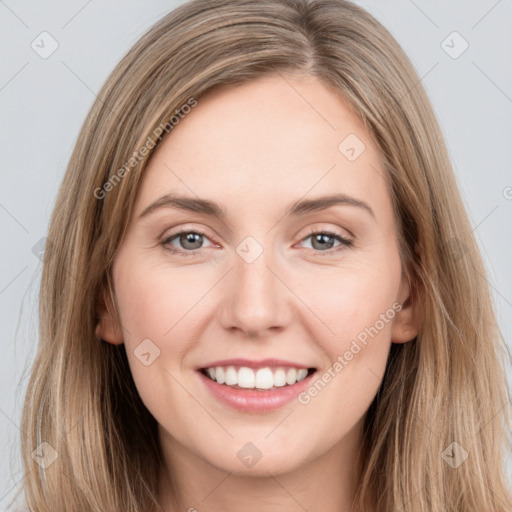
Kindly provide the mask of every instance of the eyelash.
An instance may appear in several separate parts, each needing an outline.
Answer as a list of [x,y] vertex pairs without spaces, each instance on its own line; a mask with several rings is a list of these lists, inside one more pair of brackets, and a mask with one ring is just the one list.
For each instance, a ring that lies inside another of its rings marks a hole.
[[[165,250],[183,257],[195,257],[201,249],[187,250],[178,249],[174,246],[170,245],[170,241],[173,240],[183,234],[188,234],[192,233],[208,238],[208,236],[203,232],[199,230],[181,230],[165,238],[161,243]],[[322,251],[311,249],[319,254],[331,255],[336,252],[344,249],[353,246],[353,241],[344,237],[337,232],[326,230],[321,230],[314,229],[305,237],[301,241],[301,242],[319,234],[327,235],[338,240],[341,244],[340,246],[324,251]]]

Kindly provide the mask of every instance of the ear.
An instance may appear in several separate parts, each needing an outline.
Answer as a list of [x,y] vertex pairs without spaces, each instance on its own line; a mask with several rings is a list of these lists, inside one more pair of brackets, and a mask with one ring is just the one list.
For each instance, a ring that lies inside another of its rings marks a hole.
[[420,326],[419,302],[417,293],[414,293],[408,273],[403,272],[397,300],[402,306],[401,310],[396,313],[393,323],[391,339],[393,343],[405,343],[414,339],[418,334]]
[[123,344],[123,335],[120,323],[112,300],[111,293],[107,293],[104,288],[100,295],[100,299],[97,308],[99,320],[96,329],[96,335],[106,342],[116,345]]

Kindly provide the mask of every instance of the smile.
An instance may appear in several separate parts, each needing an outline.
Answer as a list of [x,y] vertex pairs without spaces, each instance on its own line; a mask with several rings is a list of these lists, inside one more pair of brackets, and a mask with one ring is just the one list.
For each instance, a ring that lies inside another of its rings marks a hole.
[[315,368],[307,368],[279,365],[254,368],[232,364],[228,365],[210,366],[198,369],[197,373],[207,389],[216,400],[222,404],[246,413],[260,414],[281,408],[292,401],[311,384],[312,375],[317,372]]
[[224,366],[219,366],[202,369],[203,374],[219,384],[223,384],[238,389],[250,389],[271,390],[280,387],[292,385],[305,379],[309,373],[313,373],[314,369],[277,367],[267,367],[256,370],[248,367]]

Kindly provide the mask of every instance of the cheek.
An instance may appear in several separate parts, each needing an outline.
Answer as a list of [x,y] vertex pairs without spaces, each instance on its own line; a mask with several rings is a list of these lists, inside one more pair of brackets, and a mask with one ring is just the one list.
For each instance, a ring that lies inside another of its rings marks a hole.
[[[362,260],[349,268],[339,269],[329,278],[322,281],[328,288],[321,294],[321,282],[314,285],[315,295],[311,296],[314,308],[323,323],[316,322],[314,329],[315,339],[329,360],[299,400],[301,404],[310,407],[318,421],[330,426],[327,442],[335,442],[341,431],[346,432],[364,415],[376,395],[385,371],[391,342],[392,324],[396,314],[395,303],[401,275],[400,262],[398,258],[383,259],[382,264],[371,264]],[[326,330],[325,323],[332,331]]]
[[[183,355],[189,347],[194,336],[183,334],[187,327],[187,312],[191,306],[184,296],[187,292],[187,284],[177,273],[139,261],[119,258],[114,269],[114,280],[116,284],[116,296],[124,332],[124,343],[133,379],[142,401],[159,422],[165,422],[169,410],[177,410],[191,406],[189,397],[178,384],[180,365]],[[194,295],[190,290],[194,290],[194,286],[189,286],[188,293]]]
[[340,269],[321,282],[311,287],[314,292],[314,299],[318,310],[324,313],[334,331],[338,334],[346,333],[352,335],[357,334],[350,329],[368,327],[376,321],[381,313],[385,313],[395,302],[400,283],[400,266],[392,263],[385,270],[378,267],[361,263],[361,265]]
[[325,325],[315,329],[320,334],[316,340],[333,362],[341,355],[352,367],[360,364],[368,366],[375,365],[378,369],[383,370],[390,344],[393,320],[396,314],[395,304],[401,277],[401,266],[398,251],[391,250],[380,254],[378,258],[362,256],[356,263],[335,269],[328,275],[308,284],[310,290],[309,295],[314,310]]
[[183,300],[182,285],[168,272],[152,267],[145,262],[121,253],[114,267],[114,281],[118,308],[124,335],[124,344],[134,380],[142,397],[163,384],[168,387],[170,377],[164,370],[174,371],[168,363],[176,359],[175,354],[183,350],[180,344],[180,339],[173,335],[173,327],[185,313],[182,309]]
[[166,268],[161,265],[152,265],[150,261],[145,261],[141,258],[129,260],[120,258],[114,270],[114,276],[118,285],[115,290],[125,333],[125,343],[131,346],[138,344],[143,339],[147,338],[157,340],[159,344],[170,337],[173,329],[177,322],[186,315],[187,305],[197,294],[198,290],[188,282],[180,277],[180,273]]

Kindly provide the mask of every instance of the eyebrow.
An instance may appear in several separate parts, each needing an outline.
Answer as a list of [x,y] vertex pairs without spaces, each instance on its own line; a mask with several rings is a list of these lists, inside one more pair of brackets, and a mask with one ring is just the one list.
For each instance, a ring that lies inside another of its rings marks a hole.
[[[226,217],[226,213],[221,206],[214,202],[206,199],[183,196],[172,194],[166,194],[155,201],[145,208],[139,216],[140,219],[163,207],[173,208],[198,213],[217,218],[224,221]],[[346,205],[360,208],[366,211],[375,219],[375,214],[372,209],[366,202],[345,194],[331,194],[309,199],[299,200],[291,204],[285,212],[285,216],[299,216],[304,214],[323,210],[336,205]]]

